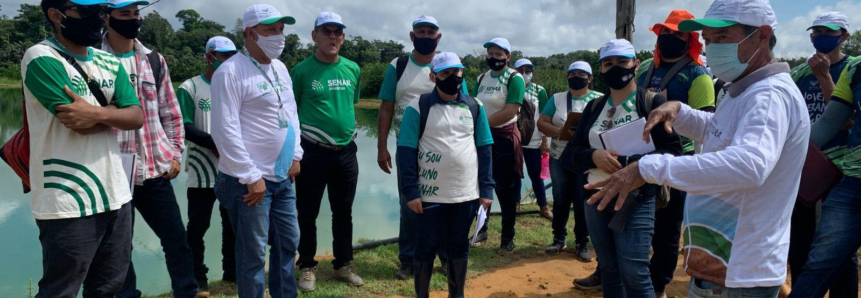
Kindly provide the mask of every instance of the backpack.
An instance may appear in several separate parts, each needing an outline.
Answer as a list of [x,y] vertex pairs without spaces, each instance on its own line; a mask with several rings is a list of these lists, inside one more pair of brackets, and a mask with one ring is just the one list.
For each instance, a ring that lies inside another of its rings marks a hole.
[[[428,117],[431,106],[430,101],[430,93],[420,95],[419,103],[420,121],[419,133],[418,138],[421,139],[425,130]],[[479,113],[479,110],[477,102],[474,98],[468,95],[463,94],[465,103],[466,103],[472,115],[474,127],[476,127]]]
[[397,82],[401,79],[409,61],[409,56],[401,56],[397,58],[396,63],[396,70],[397,78],[396,82]]
[[[0,147],[0,158],[9,165],[22,181],[24,194],[30,192],[31,188],[31,184],[29,172],[30,156],[30,142],[29,127],[26,115],[26,105],[25,103],[24,112],[23,127],[2,147]],[[73,66],[87,84],[88,88],[102,107],[108,106],[108,102],[98,83],[90,78],[72,56],[62,51],[55,50],[53,50],[66,60],[66,62]],[[23,98],[23,86],[22,82],[22,100]]]
[[[659,92],[666,89],[672,78],[693,61],[689,55],[685,55],[682,59],[676,62],[673,66],[662,78],[659,88],[654,91]],[[650,65],[648,70],[644,81],[644,85],[650,85],[652,79],[655,68],[654,60]],[[646,89],[646,86],[642,87]]]
[[[530,143],[535,130],[536,125],[534,117],[537,107],[528,101],[524,100],[521,105],[518,114],[517,126],[521,136],[521,146],[526,146]],[[512,72],[508,79],[509,84],[517,74],[517,72]],[[486,73],[482,73],[479,77],[478,84],[480,86]]]
[[152,50],[150,54],[147,55],[148,60],[152,71],[155,78],[156,88],[157,94],[160,93],[161,85],[161,81],[164,76],[164,71],[162,67],[158,51]]

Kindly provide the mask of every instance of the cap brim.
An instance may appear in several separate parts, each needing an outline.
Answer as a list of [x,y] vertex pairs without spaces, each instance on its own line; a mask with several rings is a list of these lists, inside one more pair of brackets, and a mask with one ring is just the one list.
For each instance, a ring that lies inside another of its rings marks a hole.
[[492,42],[488,42],[483,45],[484,48],[488,48],[492,46],[496,46],[506,51],[506,52],[510,52],[510,50],[505,47],[502,46],[496,43]]
[[436,29],[439,29],[439,26],[435,24],[428,22],[420,22],[413,25],[413,28],[423,26],[428,26],[432,27]]
[[238,50],[234,49],[215,49],[212,51],[224,53],[234,52],[238,52]]
[[140,5],[148,5],[151,3],[147,1],[133,1],[123,2],[116,4],[111,4],[105,1],[97,1],[83,0],[81,1],[72,1],[72,2],[83,5],[94,5],[92,4],[83,4],[79,2],[104,2],[109,4],[111,8],[115,8],[115,9],[124,7],[135,4]]
[[808,28],[806,29],[809,30],[810,30],[816,27],[825,27],[835,31],[842,29],[843,29],[842,27],[838,25],[828,24],[824,24],[820,25],[815,25]]
[[532,64],[522,64],[524,65],[517,66],[514,68],[518,68],[522,67],[527,66],[534,68],[534,65]]
[[79,5],[107,5],[112,6],[112,4],[111,3],[104,0],[73,0],[69,1]]
[[448,69],[455,68],[464,69],[465,67],[461,64],[454,64],[456,65],[451,65],[435,69],[434,70],[435,73],[438,72]]
[[569,69],[566,74],[570,74],[571,72],[578,71],[582,71],[590,75],[592,75],[591,71],[585,69],[579,68],[575,68],[573,69]]
[[291,25],[295,24],[295,20],[293,17],[287,16],[284,16],[280,17],[275,17],[267,19],[264,20],[259,23],[269,25],[275,23],[279,21],[281,21],[286,25]]
[[657,35],[661,35],[660,34],[663,28],[667,28],[670,29],[674,31],[679,31],[679,27],[677,24],[663,23],[657,23],[659,24],[654,24],[649,30],[653,32]]
[[680,32],[688,32],[699,31],[703,29],[703,27],[717,28],[721,28],[730,26],[738,24],[738,22],[728,20],[714,19],[696,19],[692,20],[685,20],[680,23],[678,27]]
[[343,23],[333,22],[328,22],[324,23],[316,25],[317,27],[327,25],[335,25],[340,27],[341,28],[346,28],[346,27]]

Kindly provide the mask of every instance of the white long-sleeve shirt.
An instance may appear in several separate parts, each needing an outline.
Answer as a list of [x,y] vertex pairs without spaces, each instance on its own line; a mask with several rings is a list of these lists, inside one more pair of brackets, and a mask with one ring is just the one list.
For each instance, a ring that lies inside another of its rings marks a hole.
[[[303,153],[300,143],[299,122],[292,87],[292,81],[287,69],[281,61],[273,60],[270,65],[259,64],[259,69],[248,57],[240,53],[223,63],[213,76],[211,88],[212,96],[212,112],[211,133],[220,155],[218,170],[228,175],[238,178],[241,184],[250,184],[262,178],[274,182],[279,182],[285,180],[293,160],[300,161]],[[279,97],[275,93],[280,81],[280,102],[284,105],[279,109]]]
[[804,100],[791,78],[788,65],[784,63],[775,63],[762,68],[733,84],[715,114],[697,111],[683,104],[673,127],[682,135],[704,144],[703,155],[676,157],[668,155],[649,155],[640,160],[639,169],[646,182],[670,186],[689,193],[686,200],[684,241],[687,273],[693,277],[725,285],[731,288],[777,286],[785,282],[791,215],[798,189],[802,167],[806,157],[810,125]]

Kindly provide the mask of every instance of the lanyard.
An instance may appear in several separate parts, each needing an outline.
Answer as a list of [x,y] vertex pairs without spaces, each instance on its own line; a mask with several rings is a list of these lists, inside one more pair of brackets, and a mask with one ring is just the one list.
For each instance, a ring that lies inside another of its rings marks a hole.
[[263,75],[272,87],[276,89],[275,92],[278,98],[279,106],[279,111],[283,106],[282,100],[280,95],[281,91],[281,85],[279,77],[277,73],[278,72],[271,68],[273,75],[274,73],[275,80],[279,84],[276,86],[272,81],[266,72],[262,70],[257,61],[248,53],[247,49],[243,48],[242,52],[255,66]]

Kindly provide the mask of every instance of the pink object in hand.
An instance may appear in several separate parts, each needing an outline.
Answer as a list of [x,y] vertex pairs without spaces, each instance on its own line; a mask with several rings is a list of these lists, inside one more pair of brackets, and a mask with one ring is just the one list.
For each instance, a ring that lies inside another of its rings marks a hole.
[[546,153],[542,155],[541,165],[541,169],[540,178],[542,179],[546,179],[550,178],[549,158],[549,154]]

